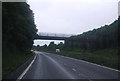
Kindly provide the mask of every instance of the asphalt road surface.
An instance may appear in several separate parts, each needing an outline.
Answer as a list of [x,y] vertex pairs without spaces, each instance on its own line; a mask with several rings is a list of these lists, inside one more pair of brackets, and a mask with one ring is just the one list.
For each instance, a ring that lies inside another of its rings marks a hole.
[[99,65],[92,64],[84,61],[78,60],[72,58],[66,57],[59,55],[48,53],[43,52],[39,52],[35,51],[36,55],[36,58],[34,62],[30,68],[25,74],[22,78],[23,79],[89,79],[87,80],[94,79],[118,79],[119,77],[119,75],[118,75],[120,72],[115,70],[99,66]]

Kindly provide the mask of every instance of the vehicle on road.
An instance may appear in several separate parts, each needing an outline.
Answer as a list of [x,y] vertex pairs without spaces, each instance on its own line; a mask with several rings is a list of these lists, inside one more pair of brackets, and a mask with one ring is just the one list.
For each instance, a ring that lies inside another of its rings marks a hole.
[[56,49],[56,52],[60,52],[60,49]]

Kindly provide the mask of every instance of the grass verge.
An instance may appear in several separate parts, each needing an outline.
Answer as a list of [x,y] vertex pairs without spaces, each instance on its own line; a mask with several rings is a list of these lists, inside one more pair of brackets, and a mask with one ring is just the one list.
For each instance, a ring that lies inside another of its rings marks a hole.
[[32,52],[25,54],[19,51],[15,51],[17,52],[15,53],[8,51],[6,51],[4,55],[3,53],[3,64],[2,68],[3,66],[2,73],[2,77],[4,78],[8,75],[19,67],[24,63],[30,58],[34,55],[33,54]]
[[94,63],[105,66],[120,70],[119,66],[120,67],[119,59],[120,55],[118,53],[118,49],[105,49],[103,50],[99,50],[91,52],[85,51],[73,51],[75,50],[71,51],[61,51],[60,53],[56,53],[53,51],[45,51],[43,52],[48,52],[56,54],[60,54],[61,55],[70,57],[82,60]]

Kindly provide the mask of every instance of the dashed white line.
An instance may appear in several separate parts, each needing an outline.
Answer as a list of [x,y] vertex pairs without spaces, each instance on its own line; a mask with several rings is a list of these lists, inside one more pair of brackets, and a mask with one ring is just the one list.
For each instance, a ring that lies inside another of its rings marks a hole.
[[55,63],[55,65],[59,67],[59,69],[65,73],[70,79],[75,79],[73,75],[72,75],[64,68],[57,62],[52,58],[47,55],[45,55],[46,57],[54,63]]
[[76,71],[76,69],[72,68],[73,71]]
[[74,58],[63,56],[61,57],[63,57],[75,60],[79,61],[90,64],[104,68],[115,71],[120,72],[119,70],[108,67],[100,65],[93,63],[82,60],[79,60]]

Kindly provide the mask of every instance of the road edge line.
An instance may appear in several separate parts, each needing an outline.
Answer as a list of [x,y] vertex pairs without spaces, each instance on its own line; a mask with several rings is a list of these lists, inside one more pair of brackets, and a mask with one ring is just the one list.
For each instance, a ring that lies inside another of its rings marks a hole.
[[84,62],[90,64],[104,68],[115,71],[120,72],[120,70],[115,69],[105,66],[104,66],[94,63],[86,61],[73,58],[65,56],[62,57],[64,57],[75,60]]
[[36,58],[36,54],[34,58],[32,61],[29,65],[23,72],[17,79],[16,81],[20,81],[30,68],[34,62]]

